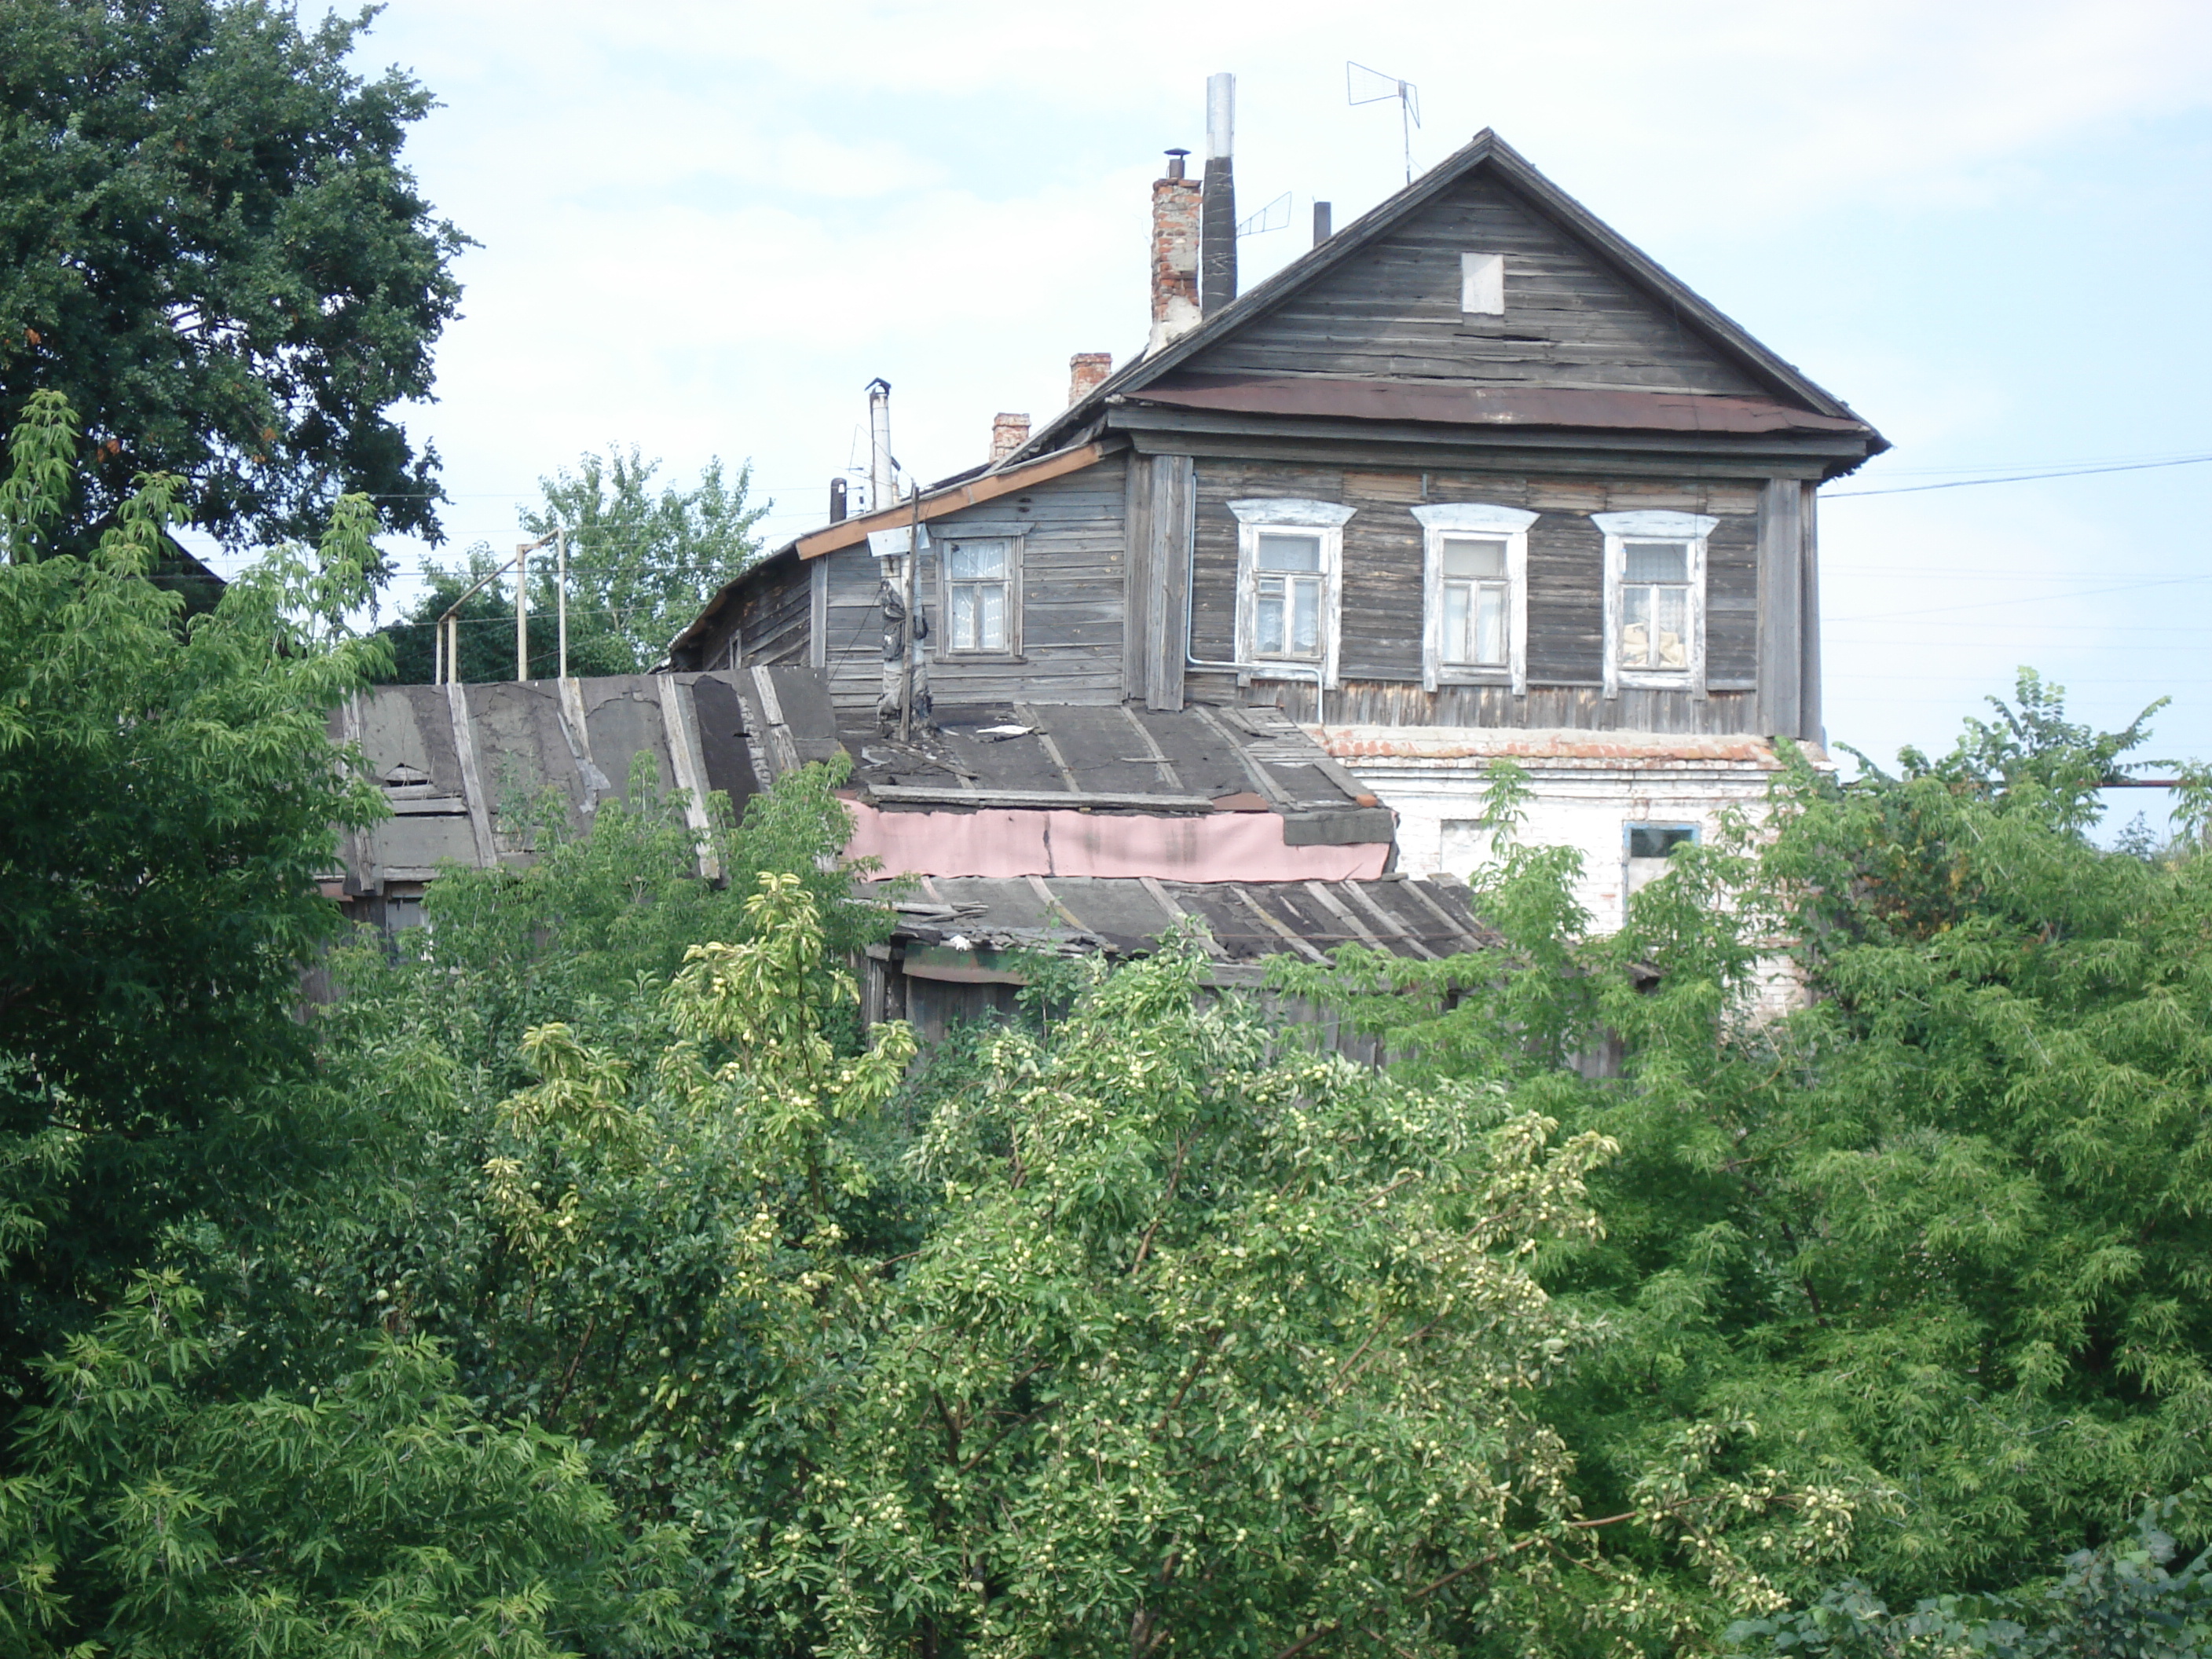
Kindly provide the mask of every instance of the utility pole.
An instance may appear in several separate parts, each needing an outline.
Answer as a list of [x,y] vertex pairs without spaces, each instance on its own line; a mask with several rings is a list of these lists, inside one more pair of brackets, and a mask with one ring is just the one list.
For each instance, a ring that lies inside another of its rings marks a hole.
[[516,625],[517,682],[529,679],[528,661],[526,579],[526,557],[532,546],[539,544],[522,544],[518,549],[515,562],[516,580],[515,612]]
[[566,615],[566,587],[568,568],[565,527],[556,526],[555,535],[556,548],[556,593],[558,654],[557,671],[559,679],[565,680],[568,676],[568,632]]

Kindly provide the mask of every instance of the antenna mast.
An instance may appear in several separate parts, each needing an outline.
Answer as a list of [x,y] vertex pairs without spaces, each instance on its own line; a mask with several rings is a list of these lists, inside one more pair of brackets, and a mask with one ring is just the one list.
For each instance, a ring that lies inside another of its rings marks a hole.
[[1353,106],[1392,100],[1400,104],[1406,181],[1410,185],[1413,178],[1411,153],[1411,132],[1421,124],[1417,85],[1347,60],[1346,66],[1347,104]]

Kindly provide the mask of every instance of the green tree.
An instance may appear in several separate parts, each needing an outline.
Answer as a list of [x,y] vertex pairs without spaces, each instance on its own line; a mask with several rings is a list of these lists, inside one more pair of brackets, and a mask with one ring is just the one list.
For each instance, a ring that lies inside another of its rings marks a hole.
[[682,1541],[664,1531],[631,1539],[574,1446],[538,1430],[488,1424],[455,1392],[451,1366],[428,1343],[380,1336],[365,1340],[319,1387],[230,1396],[206,1386],[222,1365],[221,1340],[198,1293],[173,1273],[141,1279],[121,1307],[42,1365],[46,1401],[21,1423],[21,1474],[0,1486],[0,1636],[27,1659],[110,1652],[160,1659],[250,1659],[282,1651],[358,1659],[557,1658],[585,1643],[596,1651],[670,1651],[689,1644],[668,1566]]
[[273,1085],[306,1076],[309,1044],[295,1015],[301,967],[337,935],[340,921],[317,886],[334,853],[334,825],[368,823],[382,805],[338,767],[325,723],[336,703],[368,681],[381,647],[345,635],[340,617],[367,592],[371,512],[360,497],[344,498],[317,551],[283,548],[234,581],[213,611],[182,623],[183,600],[143,579],[182,505],[178,479],[150,476],[83,557],[60,551],[77,440],[58,394],[40,393],[11,440],[12,470],[0,493],[0,792],[11,804],[0,822],[0,1244],[10,1249],[0,1389],[19,1391],[25,1362],[143,1262],[162,1226],[265,1188],[234,1176],[258,1159],[272,1176],[308,1153]]
[[[788,1469],[787,1505],[742,1529],[744,1579],[794,1644],[821,1654],[1139,1655],[1180,1650],[1284,1659],[1309,1650],[1419,1656],[1526,1650],[1607,1614],[1632,1629],[1645,1616],[1640,1553],[1680,1551],[1719,1604],[1749,1612],[1781,1604],[1769,1574],[1834,1552],[1850,1534],[1849,1499],[1829,1487],[1784,1488],[1741,1454],[1735,1428],[1694,1429],[1650,1460],[1649,1477],[1617,1513],[1593,1513],[1581,1500],[1572,1452],[1535,1410],[1543,1388],[1603,1342],[1603,1332],[1543,1292],[1532,1270],[1547,1250],[1598,1232],[1583,1182],[1612,1149],[1594,1132],[1565,1139],[1486,1088],[1409,1089],[1340,1059],[1281,1054],[1280,1034],[1248,1006],[1200,994],[1205,955],[1186,941],[1084,992],[1049,1036],[1009,1030],[981,1045],[980,1068],[941,1082],[908,1164],[944,1196],[919,1244],[896,1259],[848,1249],[823,1222],[775,1230],[798,1268],[763,1289],[779,1377],[732,1455]],[[771,1005],[718,976],[740,1027],[768,1028]],[[1583,1606],[1557,1595],[1568,1571],[1607,1587]],[[1799,1516],[1778,1547],[1770,1518]]]
[[[2024,675],[2017,700],[1936,758],[1907,750],[1895,775],[1871,766],[1849,785],[1795,760],[1778,781],[1770,823],[1678,852],[1611,941],[1574,938],[1559,870],[1510,859],[1483,882],[1489,913],[1528,925],[1504,959],[1393,967],[1351,952],[1337,969],[1284,969],[1285,988],[1338,999],[1408,1055],[1409,1072],[1489,1078],[1523,1105],[1617,1140],[1621,1156],[1592,1179],[1607,1237],[1551,1261],[1547,1286],[1621,1334],[1545,1396],[1544,1413],[1580,1451],[1595,1504],[1631,1488],[1650,1447],[1686,1421],[1755,1420],[1770,1460],[1790,1479],[1844,1478],[1888,1493],[1855,1542],[1852,1571],[1885,1602],[2019,1586],[2075,1542],[2113,1537],[2146,1500],[2212,1474],[2212,1305],[2204,1296],[2212,1232],[2202,1198],[2212,1153],[2203,1104],[2212,1078],[2212,865],[2191,841],[2164,860],[2103,850],[2090,841],[2097,787],[2124,771],[2142,726],[2106,735],[2067,722],[2057,692]],[[1627,1055],[1620,1079],[1584,1079],[1561,1061],[1611,1034]],[[1718,1617],[1683,1583],[1681,1618],[1711,1632]],[[1796,981],[1804,1005],[1777,1018],[1772,994]]]
[[587,672],[632,673],[652,667],[713,594],[757,556],[761,545],[751,532],[772,504],[750,502],[750,463],[726,479],[721,460],[709,459],[694,486],[653,488],[659,461],[644,459],[635,447],[581,457],[576,468],[541,481],[543,505],[523,513],[522,524],[533,538],[565,527],[569,541],[571,659],[606,665]]
[[2174,1571],[2177,1540],[2159,1524],[2179,1506],[2172,1498],[2144,1513],[2131,1535],[2070,1555],[2055,1580],[2036,1591],[1923,1598],[1910,1613],[1893,1613],[1863,1583],[1847,1581],[1809,1606],[1776,1617],[1741,1622],[1724,1635],[1729,1646],[1744,1653],[1823,1655],[1848,1659],[1945,1659],[1963,1652],[2011,1659],[2194,1659],[2212,1646],[2212,1554],[2201,1554]]
[[262,0],[3,0],[0,21],[0,422],[12,427],[38,390],[64,392],[85,421],[94,455],[71,481],[70,522],[92,526],[129,495],[140,472],[173,473],[188,485],[191,520],[231,544],[313,536],[347,492],[368,494],[388,527],[435,536],[436,457],[390,417],[394,405],[429,394],[431,349],[460,295],[450,266],[467,240],[432,212],[398,159],[406,129],[433,106],[429,94],[400,70],[364,82],[346,67],[373,12],[302,30],[292,9]]
[[[558,527],[568,536],[568,672],[577,677],[647,672],[719,588],[757,557],[760,544],[751,531],[772,504],[749,502],[750,465],[726,481],[721,461],[711,459],[691,488],[652,488],[659,462],[644,459],[634,447],[583,456],[577,469],[541,481],[543,504],[520,514],[528,538],[551,537]],[[427,590],[386,632],[394,649],[390,679],[398,684],[428,684],[437,662],[436,622],[476,580],[512,562],[512,556],[478,543],[461,567],[424,566]],[[495,580],[460,604],[459,678],[473,682],[510,680],[516,676],[512,575]],[[549,544],[530,558],[529,678],[551,678],[558,671],[556,550]]]

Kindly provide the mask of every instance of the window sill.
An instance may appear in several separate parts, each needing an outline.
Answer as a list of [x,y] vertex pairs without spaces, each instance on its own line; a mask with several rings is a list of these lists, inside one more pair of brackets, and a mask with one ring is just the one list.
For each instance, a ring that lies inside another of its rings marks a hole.
[[1623,671],[1616,672],[1614,685],[1620,690],[1665,690],[1686,691],[1701,696],[1707,689],[1702,681],[1695,680],[1687,671]]
[[947,666],[972,664],[980,665],[1021,665],[1030,660],[1025,654],[1018,652],[964,652],[940,651],[933,659],[933,662]]

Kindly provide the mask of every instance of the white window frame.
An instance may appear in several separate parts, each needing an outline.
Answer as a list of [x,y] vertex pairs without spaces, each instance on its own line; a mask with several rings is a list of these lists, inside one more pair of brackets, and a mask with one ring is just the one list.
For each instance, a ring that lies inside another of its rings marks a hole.
[[[1343,527],[1357,509],[1337,503],[1306,498],[1249,498],[1227,503],[1239,525],[1236,631],[1237,660],[1256,677],[1266,678],[1267,669],[1279,663],[1288,678],[1303,678],[1319,667],[1324,686],[1334,690],[1340,684],[1339,673]],[[1316,659],[1293,657],[1262,658],[1256,653],[1257,554],[1260,534],[1278,529],[1316,534],[1321,543],[1320,658]]]
[[[1603,696],[1615,698],[1623,687],[1686,690],[1696,699],[1706,697],[1706,586],[1707,540],[1719,521],[1711,516],[1673,511],[1646,510],[1592,514],[1592,521],[1604,536]],[[1620,660],[1619,642],[1623,610],[1626,543],[1646,540],[1680,542],[1688,544],[1687,665],[1680,671],[1626,667]]]
[[[1431,692],[1449,684],[1509,684],[1515,696],[1527,695],[1527,584],[1528,530],[1540,515],[1534,512],[1490,503],[1433,503],[1410,509],[1423,528],[1425,550],[1423,665],[1423,687]],[[1451,664],[1444,660],[1443,542],[1452,536],[1478,536],[1506,541],[1507,661],[1503,666]]]
[[[988,530],[969,532],[940,532],[933,546],[936,580],[936,615],[932,625],[938,659],[948,662],[1005,662],[1023,660],[1023,599],[1024,536],[1017,532]],[[952,646],[951,579],[949,573],[951,549],[958,543],[984,541],[1004,542],[1007,548],[1006,645],[1002,647],[957,649]]]

